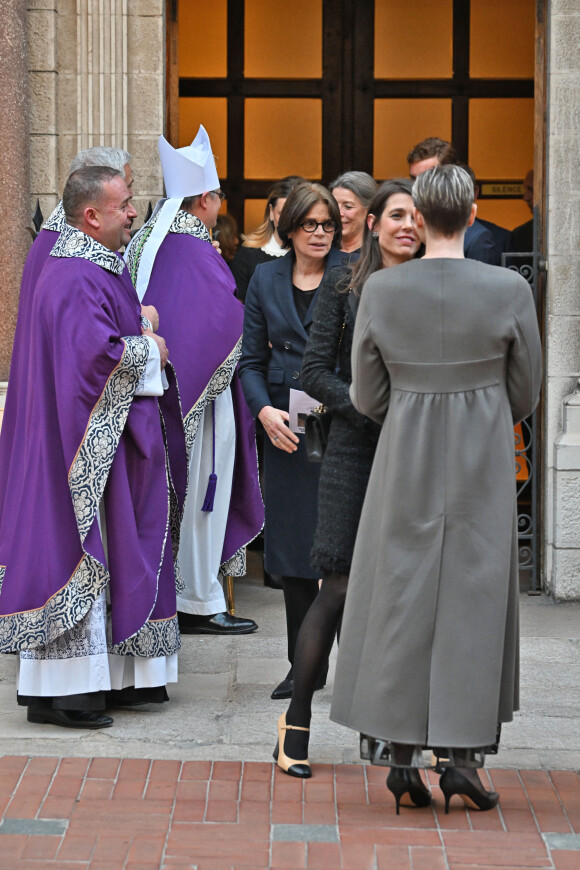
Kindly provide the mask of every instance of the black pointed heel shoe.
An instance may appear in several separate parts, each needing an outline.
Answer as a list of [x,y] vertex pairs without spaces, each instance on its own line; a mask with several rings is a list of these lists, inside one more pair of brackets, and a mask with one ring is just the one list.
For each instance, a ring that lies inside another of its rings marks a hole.
[[[396,814],[399,815],[399,805],[414,807],[425,807],[430,805],[432,801],[431,791],[424,785],[417,768],[408,768],[392,767],[385,784],[393,794],[396,802]],[[407,792],[411,802],[401,803],[401,799]]]
[[446,768],[440,779],[440,787],[445,797],[445,814],[448,814],[450,800],[453,795],[459,795],[467,807],[485,812],[495,807],[499,801],[499,794],[493,791],[484,790],[483,783],[479,789],[457,769],[458,768]]
[[289,758],[284,751],[284,744],[285,732],[288,730],[295,730],[309,732],[310,728],[290,725],[286,725],[286,713],[283,713],[278,720],[278,741],[273,756],[276,761],[278,766],[285,772],[292,776],[300,778],[309,778],[313,775],[308,758],[304,760],[297,760]]

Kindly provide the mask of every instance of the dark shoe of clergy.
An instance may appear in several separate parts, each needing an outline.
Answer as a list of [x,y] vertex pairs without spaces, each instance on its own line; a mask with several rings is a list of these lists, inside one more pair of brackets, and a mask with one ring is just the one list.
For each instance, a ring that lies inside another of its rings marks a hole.
[[481,781],[478,787],[456,768],[448,767],[440,777],[440,787],[445,797],[445,814],[448,814],[450,800],[453,795],[459,795],[468,808],[484,811],[494,808],[499,801],[499,794],[493,791],[486,791]]
[[309,732],[310,728],[288,725],[286,723],[286,713],[283,713],[278,720],[278,740],[273,754],[278,766],[285,772],[292,776],[300,778],[309,778],[313,775],[308,758],[301,760],[297,760],[287,757],[284,751],[285,734],[287,730],[293,730],[305,732]]
[[237,617],[225,612],[207,616],[187,614],[178,612],[179,629],[182,634],[201,634],[224,635],[244,634],[251,633],[257,630],[258,626],[253,620]]
[[107,709],[128,707],[133,708],[154,703],[159,704],[170,700],[165,686],[136,688],[132,685],[120,690],[111,690],[105,693],[105,701]]
[[111,717],[105,715],[97,711],[87,711],[67,710],[29,706],[27,713],[27,721],[33,723],[42,724],[46,723],[68,728],[87,729],[98,729],[112,726],[114,721]]
[[[432,799],[429,789],[424,784],[417,768],[408,768],[392,767],[386,781],[387,788],[393,793],[396,803],[396,814],[399,815],[399,809],[400,805],[404,806],[423,807],[430,806]],[[403,802],[401,800],[406,793],[410,799]]]
[[[278,685],[273,691],[270,698],[276,700],[285,699],[289,699],[292,697],[294,681],[293,680],[293,673],[291,669],[285,678]],[[324,676],[319,678],[315,686],[315,692],[325,687],[326,683],[326,677]]]

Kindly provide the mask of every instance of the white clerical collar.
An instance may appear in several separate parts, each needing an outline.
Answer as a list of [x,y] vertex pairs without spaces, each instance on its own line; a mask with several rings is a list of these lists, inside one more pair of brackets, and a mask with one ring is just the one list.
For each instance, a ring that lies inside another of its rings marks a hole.
[[65,258],[78,258],[87,260],[117,275],[121,275],[124,269],[124,261],[114,252],[104,246],[99,242],[84,233],[81,230],[66,224],[51,252],[50,256]]
[[277,242],[273,234],[269,241],[263,246],[261,248],[262,251],[271,256],[278,257],[284,256],[288,251],[289,249],[282,248]]

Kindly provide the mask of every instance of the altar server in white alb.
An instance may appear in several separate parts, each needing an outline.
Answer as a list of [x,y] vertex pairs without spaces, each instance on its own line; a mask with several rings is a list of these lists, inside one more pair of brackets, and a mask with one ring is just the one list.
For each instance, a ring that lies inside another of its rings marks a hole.
[[227,265],[212,244],[210,230],[214,227],[223,197],[208,136],[202,125],[192,145],[175,150],[161,135],[158,143],[168,199],[159,202],[152,217],[132,241],[126,258],[140,300],[157,308],[179,382],[189,461],[188,493],[182,523],[178,560],[182,583],[178,591],[179,625],[183,634],[241,634],[256,631],[256,622],[228,614],[223,588],[223,577],[245,575],[245,545],[259,533],[263,524],[263,507],[258,480],[254,423],[241,390],[236,371],[241,351],[244,306],[234,297],[235,282]]

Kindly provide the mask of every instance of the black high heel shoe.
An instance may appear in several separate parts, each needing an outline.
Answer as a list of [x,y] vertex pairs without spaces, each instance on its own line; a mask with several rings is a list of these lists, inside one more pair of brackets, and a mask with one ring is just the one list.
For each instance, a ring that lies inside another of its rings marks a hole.
[[296,730],[306,732],[310,732],[309,728],[298,726],[286,725],[286,713],[283,713],[278,720],[278,741],[274,751],[273,756],[279,767],[285,772],[292,776],[300,778],[309,778],[313,775],[308,758],[301,760],[297,760],[290,758],[286,755],[284,750],[285,734],[286,730]]
[[411,803],[402,803],[403,806],[425,807],[430,805],[432,800],[431,792],[424,784],[420,776],[419,771],[415,768],[410,768],[392,767],[386,781],[387,788],[393,793],[396,803],[396,814],[399,815],[399,808],[401,804],[401,799],[404,794],[408,792]]
[[499,801],[499,794],[493,791],[484,790],[483,783],[479,789],[456,768],[450,767],[445,769],[440,779],[440,786],[445,798],[445,814],[448,814],[450,798],[454,795],[459,795],[469,808],[486,811],[495,807]]

